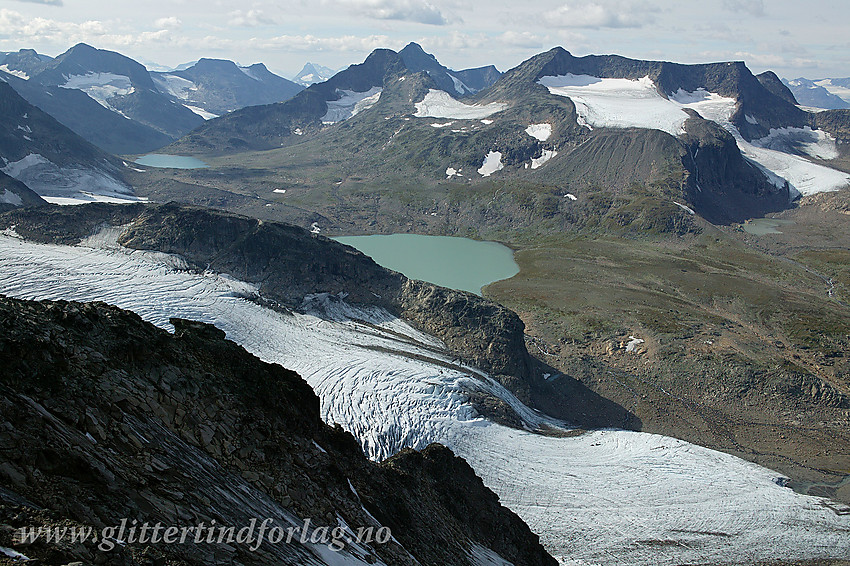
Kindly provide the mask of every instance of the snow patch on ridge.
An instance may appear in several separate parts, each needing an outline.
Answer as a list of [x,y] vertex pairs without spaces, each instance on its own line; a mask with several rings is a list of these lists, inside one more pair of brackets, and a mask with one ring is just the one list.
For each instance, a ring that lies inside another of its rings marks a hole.
[[457,119],[480,119],[488,117],[507,108],[507,103],[492,103],[485,105],[467,105],[453,98],[445,91],[430,89],[422,101],[415,103],[416,111],[414,117],[423,117]]

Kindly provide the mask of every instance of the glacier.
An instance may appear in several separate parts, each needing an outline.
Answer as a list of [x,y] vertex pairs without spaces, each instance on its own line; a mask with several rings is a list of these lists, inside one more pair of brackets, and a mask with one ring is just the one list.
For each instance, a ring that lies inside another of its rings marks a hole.
[[[29,299],[101,300],[133,311],[160,328],[171,329],[169,318],[176,316],[215,324],[236,342],[268,362],[279,363],[300,373],[319,395],[324,420],[339,423],[357,437],[368,457],[381,460],[406,445],[418,448],[439,441],[467,459],[486,484],[539,535],[545,547],[565,565],[669,565],[699,561],[802,559],[850,553],[850,517],[829,500],[801,495],[781,486],[779,474],[735,457],[664,436],[616,430],[600,430],[561,438],[537,434],[535,428],[566,426],[526,407],[482,371],[458,363],[437,339],[422,333],[380,308],[350,306],[343,297],[320,294],[306,296],[299,313],[289,314],[269,310],[250,300],[258,295],[257,287],[222,274],[189,271],[182,258],[155,252],[127,250],[115,244],[120,227],[103,230],[77,246],[38,244],[18,238],[12,229],[0,235],[0,294]],[[508,401],[525,422],[526,431],[509,428],[482,418],[468,402],[469,392],[479,390]]]

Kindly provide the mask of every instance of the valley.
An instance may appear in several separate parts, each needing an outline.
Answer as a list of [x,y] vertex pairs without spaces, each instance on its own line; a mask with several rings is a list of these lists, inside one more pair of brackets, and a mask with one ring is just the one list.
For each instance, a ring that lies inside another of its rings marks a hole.
[[[424,556],[422,563],[510,564],[503,551],[563,565],[799,564],[844,566],[850,555],[850,235],[849,111],[840,106],[816,112],[794,97],[808,83],[782,81],[770,70],[755,76],[743,62],[684,64],[602,55],[575,56],[560,47],[541,53],[502,73],[491,66],[452,71],[414,42],[399,51],[381,48],[337,73],[308,64],[289,86],[265,67],[204,58],[181,70],[148,72],[122,56],[80,45],[49,62],[22,51],[0,68],[0,109],[10,118],[0,132],[0,294],[19,300],[108,302],[177,337],[183,320],[199,321],[207,336],[226,337],[261,360],[298,373],[316,394],[322,421],[343,427],[366,457],[392,469],[397,458],[435,458],[433,442],[449,447],[541,541],[543,553],[519,526],[509,531],[519,543],[487,536],[456,516],[462,543],[447,550],[415,542],[415,529],[381,497],[368,512],[405,530],[393,550],[358,549],[348,564],[376,558],[398,565]],[[76,92],[105,112],[139,111],[132,119],[165,135],[121,146],[37,108],[34,84]],[[166,130],[130,100],[150,81],[157,104],[170,104]],[[436,252],[436,267],[418,273],[430,250],[391,243],[435,241],[451,245]],[[455,250],[472,278],[436,279]],[[305,516],[314,502],[301,494],[284,498]],[[482,257],[491,242],[501,242],[499,260]],[[349,510],[335,495],[321,512]],[[471,258],[504,267],[490,275]],[[75,75],[46,81],[72,63]],[[123,64],[122,74],[87,60]],[[282,499],[259,485],[274,506]],[[224,457],[198,439],[219,463]],[[427,512],[443,517],[439,504]]]

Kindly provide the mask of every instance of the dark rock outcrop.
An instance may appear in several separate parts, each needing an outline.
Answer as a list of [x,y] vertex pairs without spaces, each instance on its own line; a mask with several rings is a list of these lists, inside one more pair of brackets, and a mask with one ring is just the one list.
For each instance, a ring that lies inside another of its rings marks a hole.
[[379,465],[366,460],[352,435],[321,423],[318,397],[296,373],[260,360],[224,338],[223,332],[206,324],[174,319],[175,335],[142,321],[136,314],[100,303],[36,302],[0,298],[0,524],[0,546],[12,547],[44,564],[65,564],[71,561],[102,564],[312,564],[318,558],[302,543],[265,543],[253,552],[244,544],[123,544],[105,553],[93,542],[57,545],[42,541],[24,546],[15,545],[14,529],[33,526],[87,526],[99,530],[127,521],[178,526],[216,525],[240,527],[255,519],[271,518],[284,527],[312,518],[313,527],[338,527],[340,518],[353,528],[376,526],[374,517],[393,532],[393,540],[347,548],[367,564],[378,558],[388,564],[470,565],[468,554],[476,545],[491,549],[516,565],[556,565],[523,522],[503,507],[465,462],[443,447],[431,446],[421,453],[408,450]]
[[790,200],[790,188],[787,183],[782,188],[774,186],[756,166],[743,158],[736,141],[731,134],[714,122],[694,116],[685,123],[686,132],[680,139],[686,149],[681,161],[689,173],[687,181],[688,198],[700,215],[715,224],[726,224],[786,209]]

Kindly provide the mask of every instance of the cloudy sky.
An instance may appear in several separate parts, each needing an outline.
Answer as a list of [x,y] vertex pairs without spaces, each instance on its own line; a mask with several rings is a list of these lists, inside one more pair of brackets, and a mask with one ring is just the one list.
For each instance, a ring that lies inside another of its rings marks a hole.
[[448,66],[456,69],[493,64],[503,71],[542,51],[560,45],[577,55],[615,53],[635,58],[671,60],[688,63],[743,59],[756,73],[770,68],[786,78],[850,77],[850,36],[847,32],[850,4],[845,0],[541,0],[531,3],[512,0],[469,1],[455,0],[281,0],[277,1],[227,0],[0,0],[0,51],[28,48],[53,56],[82,41],[99,48],[118,51],[142,62],[172,66],[203,57],[229,58],[244,64],[262,62],[285,76],[293,76],[307,60],[335,68],[361,61],[376,47],[399,49],[414,40]]

